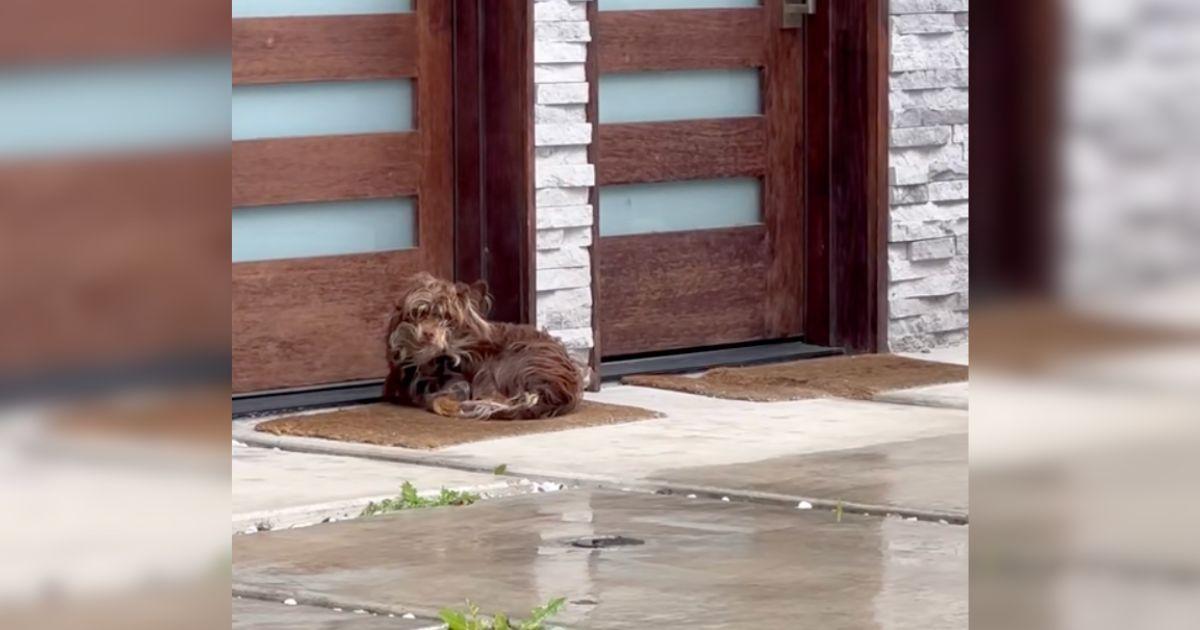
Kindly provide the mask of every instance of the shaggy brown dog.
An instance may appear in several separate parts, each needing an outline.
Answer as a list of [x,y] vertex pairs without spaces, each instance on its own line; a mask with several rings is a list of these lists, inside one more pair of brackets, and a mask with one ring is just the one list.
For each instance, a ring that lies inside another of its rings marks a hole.
[[415,275],[398,301],[388,325],[387,342],[389,371],[383,398],[395,403],[425,408],[439,415],[483,419],[531,419],[558,416],[574,410],[582,397],[584,375],[558,340],[531,326],[489,322],[485,318],[492,302],[482,281],[471,286],[440,280],[425,272]]

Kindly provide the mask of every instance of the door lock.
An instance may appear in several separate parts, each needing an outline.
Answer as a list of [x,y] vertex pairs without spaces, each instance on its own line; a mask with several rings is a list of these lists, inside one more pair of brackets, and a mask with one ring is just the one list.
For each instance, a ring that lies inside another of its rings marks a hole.
[[782,28],[787,29],[794,29],[802,27],[805,16],[815,14],[817,0],[782,0]]

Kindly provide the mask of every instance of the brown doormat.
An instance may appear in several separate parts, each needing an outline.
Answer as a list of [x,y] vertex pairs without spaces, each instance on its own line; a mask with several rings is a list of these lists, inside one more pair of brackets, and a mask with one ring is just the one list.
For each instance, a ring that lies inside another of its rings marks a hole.
[[831,357],[740,368],[714,368],[697,377],[678,375],[632,375],[621,379],[625,384],[673,390],[719,398],[765,402],[795,400],[822,397],[835,397],[866,400],[886,391],[968,380],[968,370],[966,366],[911,359],[892,355],[860,355]]
[[371,404],[324,413],[280,418],[259,423],[256,430],[273,434],[422,449],[432,449],[459,444],[514,436],[644,420],[661,417],[659,413],[641,408],[584,401],[574,413],[555,418],[534,420],[478,420],[442,417],[419,409],[389,404]]

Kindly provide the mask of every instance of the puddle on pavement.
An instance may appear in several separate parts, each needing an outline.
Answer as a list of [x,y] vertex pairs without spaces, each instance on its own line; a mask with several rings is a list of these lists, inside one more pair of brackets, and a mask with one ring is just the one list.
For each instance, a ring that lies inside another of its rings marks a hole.
[[[839,523],[832,513],[733,502],[695,501],[681,497],[579,490],[508,498],[454,510],[426,510],[234,539],[235,583],[250,586],[299,589],[336,599],[377,602],[390,608],[454,606],[469,598],[486,611],[506,611],[519,617],[556,596],[569,602],[555,622],[589,628],[670,627],[779,627],[779,619],[804,620],[804,627],[873,628],[888,627],[963,628],[967,618],[967,529],[846,514]],[[603,540],[613,537],[636,539],[645,543],[606,548],[577,548],[564,541]]]
[[659,471],[652,476],[658,482],[766,492],[920,510],[968,512],[968,437],[966,433],[879,444],[860,448],[780,457],[753,462],[716,466],[702,466]]

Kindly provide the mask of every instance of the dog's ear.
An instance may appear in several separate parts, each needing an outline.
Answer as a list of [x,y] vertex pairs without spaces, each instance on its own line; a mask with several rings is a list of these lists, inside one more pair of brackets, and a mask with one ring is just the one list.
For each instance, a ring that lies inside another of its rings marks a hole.
[[481,279],[474,281],[470,286],[470,296],[480,314],[484,316],[488,315],[493,305],[493,301],[491,296],[488,291],[488,286],[485,280]]

